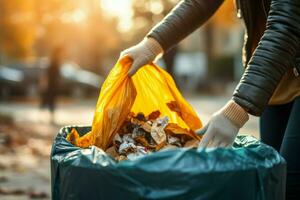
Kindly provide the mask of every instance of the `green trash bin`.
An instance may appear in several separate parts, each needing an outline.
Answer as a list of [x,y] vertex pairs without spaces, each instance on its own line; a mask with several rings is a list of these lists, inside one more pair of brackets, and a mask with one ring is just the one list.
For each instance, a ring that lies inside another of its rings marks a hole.
[[[232,148],[228,149],[221,148],[217,149],[191,149],[181,148],[161,151],[130,161],[116,162],[102,150],[94,146],[84,149],[74,146],[65,139],[72,127],[64,127],[60,131],[54,141],[51,154],[51,172],[52,200],[79,200],[83,199],[94,200],[154,199],[187,200],[191,199],[203,200],[234,199],[249,200],[281,200],[285,198],[286,162],[273,148],[262,143],[251,136],[238,136]],[[89,131],[91,127],[75,127],[81,135]]]

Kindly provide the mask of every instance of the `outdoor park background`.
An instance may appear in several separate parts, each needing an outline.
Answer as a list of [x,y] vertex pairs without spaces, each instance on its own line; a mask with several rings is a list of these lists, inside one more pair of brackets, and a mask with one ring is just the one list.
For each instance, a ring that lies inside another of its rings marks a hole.
[[[49,0],[45,1],[37,0],[0,0],[0,199],[50,199],[50,174],[49,155],[52,141],[60,127],[67,125],[91,125],[93,113],[101,84],[118,58],[121,51],[140,41],[150,29],[166,15],[179,0]],[[197,111],[204,124],[208,121],[212,113],[221,108],[230,97],[242,73],[241,52],[243,37],[243,24],[237,17],[232,0],[226,0],[222,7],[211,20],[171,50],[164,58],[159,60],[158,64],[168,70],[173,76],[180,90]],[[64,56],[61,71],[62,83],[59,89],[61,95],[57,103],[57,108],[55,114],[55,123],[50,123],[50,116],[48,110],[40,108],[40,99],[45,81],[45,72],[51,60],[51,56],[57,47],[64,48]],[[251,117],[250,122],[240,131],[258,137],[257,118]]]

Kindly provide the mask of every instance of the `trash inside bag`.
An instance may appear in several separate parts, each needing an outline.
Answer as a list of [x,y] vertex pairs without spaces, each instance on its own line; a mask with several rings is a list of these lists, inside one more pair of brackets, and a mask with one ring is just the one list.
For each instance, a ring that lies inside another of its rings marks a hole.
[[90,131],[92,127],[65,127],[61,129],[54,141],[51,154],[51,166],[52,200],[76,200],[87,199],[91,200],[122,199],[160,199],[167,200],[180,199],[189,200],[232,199],[255,200],[280,200],[285,198],[285,191],[286,165],[282,157],[272,148],[249,136],[238,136],[232,148],[207,149],[183,148],[176,148],[163,150],[132,160],[126,160],[119,163],[101,149],[94,146],[83,148],[72,145],[66,138],[73,128],[81,136]]
[[[113,144],[115,148],[108,151],[114,154],[119,152],[119,155],[129,154],[142,155],[148,152],[156,151],[171,145],[176,146],[184,146],[187,141],[195,144],[200,140],[200,136],[196,135],[194,131],[202,127],[201,122],[193,108],[187,103],[178,90],[171,76],[165,71],[154,64],[143,66],[134,76],[130,77],[127,74],[132,62],[129,57],[125,57],[116,64],[109,74],[102,87],[97,104],[91,131],[82,137],[73,129],[67,138],[73,145],[85,148],[94,145],[105,150],[109,149]],[[121,139],[121,144],[116,145],[114,138],[118,135]],[[182,142],[176,142],[171,140],[179,140]]]

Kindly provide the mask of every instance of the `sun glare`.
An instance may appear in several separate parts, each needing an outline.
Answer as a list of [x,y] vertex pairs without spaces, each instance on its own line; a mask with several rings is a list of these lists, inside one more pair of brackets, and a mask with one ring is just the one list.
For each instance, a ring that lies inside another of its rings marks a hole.
[[61,19],[63,22],[70,23],[74,22],[78,23],[82,22],[86,19],[86,15],[84,11],[80,9],[78,9],[76,10],[71,13],[66,13],[62,15]]
[[119,18],[119,22],[118,29],[124,32],[129,31],[132,25],[132,21],[131,19],[133,14],[132,7],[132,1],[130,0],[100,0],[101,7],[106,11],[108,15],[112,15]]

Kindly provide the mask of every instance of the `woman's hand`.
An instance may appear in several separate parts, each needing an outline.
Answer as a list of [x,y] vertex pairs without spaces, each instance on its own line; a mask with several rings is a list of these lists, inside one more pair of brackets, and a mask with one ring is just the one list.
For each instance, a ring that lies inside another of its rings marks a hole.
[[160,44],[154,39],[150,37],[146,37],[146,38],[136,45],[129,48],[121,52],[120,59],[124,57],[125,56],[129,56],[133,61],[132,65],[128,73],[129,77],[130,76],[134,75],[137,70],[141,67],[152,62],[163,53],[163,50]]
[[235,138],[238,133],[239,129],[248,121],[249,117],[247,112],[240,106],[231,100],[225,105],[222,109],[215,113],[207,125],[196,133],[200,134],[204,134],[204,136],[200,143],[200,147],[206,148],[207,147],[230,147],[233,143]]

